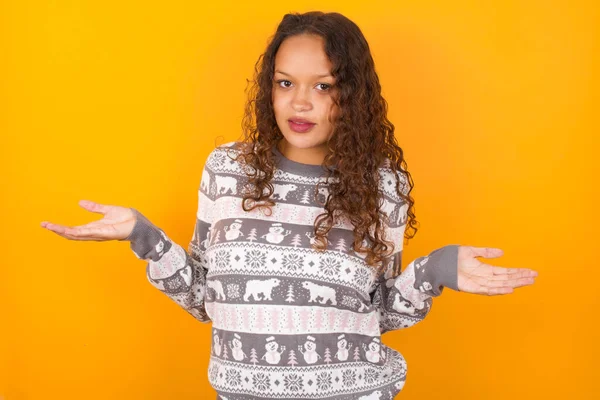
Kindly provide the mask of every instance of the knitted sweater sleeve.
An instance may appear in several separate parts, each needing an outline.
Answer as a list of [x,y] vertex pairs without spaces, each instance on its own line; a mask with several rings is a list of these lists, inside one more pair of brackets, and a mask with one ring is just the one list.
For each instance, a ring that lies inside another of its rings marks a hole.
[[392,271],[397,271],[402,259],[402,251],[395,254],[387,267],[386,271],[379,279],[374,298],[374,302],[379,310],[379,319],[380,329],[382,334],[388,331],[406,328],[414,325],[424,319],[431,309],[433,297],[439,296],[443,291],[443,287],[449,287],[454,290],[458,290],[457,281],[458,245],[448,245],[433,251],[427,255],[419,257],[409,263],[407,267],[399,275],[394,276]]
[[206,312],[205,303],[207,264],[205,251],[208,245],[210,230],[212,223],[212,209],[213,201],[207,196],[211,172],[207,162],[203,169],[200,187],[198,191],[198,204],[194,232],[186,250],[168,237],[163,230],[156,226],[137,210],[132,208],[137,218],[136,223],[130,236],[124,240],[130,241],[130,246],[136,258],[147,261],[146,273],[147,278],[152,285],[178,304],[195,318],[202,322],[211,322]]
[[[378,310],[379,322],[381,333],[409,327],[423,320],[431,309],[433,298],[439,296],[445,286],[458,291],[457,280],[458,250],[460,246],[456,244],[448,245],[437,249],[425,256],[419,257],[409,262],[405,269],[400,273],[403,253],[403,239],[406,226],[408,206],[403,200],[395,196],[395,182],[392,178],[392,173],[388,172],[382,181],[390,186],[383,186],[387,199],[387,205],[383,207],[387,212],[385,220],[396,247],[394,253],[385,261],[383,271],[375,283],[375,288],[371,293],[372,303]],[[396,175],[400,180],[404,194],[408,194],[408,187],[406,179],[402,173],[397,171]]]

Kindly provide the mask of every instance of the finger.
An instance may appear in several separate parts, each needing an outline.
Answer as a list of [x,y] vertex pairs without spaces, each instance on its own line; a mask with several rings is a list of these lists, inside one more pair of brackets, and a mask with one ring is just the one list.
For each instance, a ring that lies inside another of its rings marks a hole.
[[50,230],[63,237],[73,240],[97,240],[96,231],[95,229],[83,228],[79,227],[75,228],[44,222],[43,225],[46,229]]
[[511,277],[534,277],[538,275],[537,271],[525,268],[507,268],[495,266],[491,266],[493,275],[498,276],[507,275],[511,275]]
[[48,229],[57,235],[63,237],[67,239],[74,240],[94,240],[96,239],[88,238],[80,238],[70,235],[64,233],[58,232],[52,229],[48,228]]
[[482,247],[471,247],[474,256],[477,257],[492,258],[496,258],[501,256],[504,254],[503,250],[499,249],[500,248]]
[[491,296],[494,295],[500,295],[513,293],[514,291],[512,288],[508,287],[501,287],[497,288],[488,288],[486,294]]
[[87,200],[80,200],[79,205],[85,209],[92,212],[101,214],[105,215],[108,211],[108,206],[91,201]]
[[512,288],[503,286],[499,287],[493,287],[485,286],[473,281],[469,288],[464,290],[466,292],[475,294],[486,295],[491,295],[508,294],[513,292]]
[[484,287],[493,288],[506,287],[510,287],[514,288],[533,284],[535,282],[534,278],[528,277],[526,278],[511,279],[495,280],[490,279],[474,278],[474,279],[478,284]]

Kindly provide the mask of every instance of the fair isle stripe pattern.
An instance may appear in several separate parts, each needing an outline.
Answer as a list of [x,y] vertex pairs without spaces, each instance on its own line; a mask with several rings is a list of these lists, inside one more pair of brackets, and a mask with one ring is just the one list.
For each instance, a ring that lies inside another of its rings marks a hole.
[[381,213],[386,227],[385,238],[394,242],[394,252],[380,274],[364,262],[365,255],[352,250],[353,228],[348,219],[338,216],[327,237],[327,250],[320,252],[313,249],[315,218],[326,211],[322,206],[328,195],[325,171],[321,166],[304,164],[287,159],[275,148],[274,153],[277,164],[273,181],[275,205],[270,214],[257,209],[246,213],[241,207],[243,194],[248,182],[244,169],[233,159],[239,150],[238,142],[231,142],[214,149],[209,155],[202,172],[194,233],[186,251],[134,208],[138,220],[128,240],[136,257],[147,261],[146,276],[152,285],[201,322],[212,322],[212,340],[208,376],[220,399],[299,399],[390,400],[402,389],[406,376],[406,362],[399,352],[381,343],[381,333],[409,327],[424,319],[431,309],[432,298],[440,295],[445,285],[457,291],[456,274],[458,245],[448,245],[410,262],[398,277],[392,271],[401,264],[407,206],[395,192],[396,178],[400,179],[400,188],[406,193],[407,186],[401,174],[394,175],[387,163],[380,168]]

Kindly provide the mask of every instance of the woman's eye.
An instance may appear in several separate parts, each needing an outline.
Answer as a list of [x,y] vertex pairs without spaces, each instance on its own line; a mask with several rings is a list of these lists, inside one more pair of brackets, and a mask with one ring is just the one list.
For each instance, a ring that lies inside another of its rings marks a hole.
[[325,84],[321,83],[317,85],[319,85],[325,86],[322,90],[324,91],[329,89],[330,87],[330,85],[329,84]]
[[[281,80],[277,81],[277,83],[280,87],[281,85],[281,83],[286,82],[291,84],[291,82],[286,80]],[[287,88],[289,86],[282,86]]]

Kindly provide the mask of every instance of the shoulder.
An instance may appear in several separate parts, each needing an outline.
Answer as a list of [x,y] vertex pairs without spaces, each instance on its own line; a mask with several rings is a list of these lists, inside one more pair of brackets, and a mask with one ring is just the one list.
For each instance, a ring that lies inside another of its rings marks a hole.
[[237,156],[241,151],[242,142],[232,141],[220,145],[214,148],[208,155],[205,163],[205,167],[213,172],[233,172],[239,168],[235,160]]

